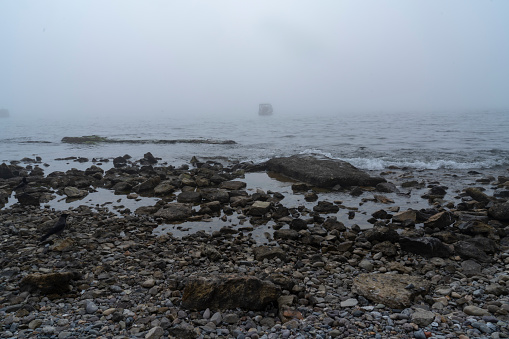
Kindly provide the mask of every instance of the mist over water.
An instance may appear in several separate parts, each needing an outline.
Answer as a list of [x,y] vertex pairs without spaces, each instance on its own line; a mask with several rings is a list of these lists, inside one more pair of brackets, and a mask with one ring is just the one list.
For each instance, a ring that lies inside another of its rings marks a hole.
[[[126,153],[138,158],[148,151],[172,164],[187,163],[192,156],[259,162],[275,156],[310,154],[345,160],[361,168],[379,170],[395,166],[423,169],[449,168],[453,169],[488,168],[508,165],[509,65],[509,2],[500,0],[485,2],[469,0],[429,1],[326,0],[322,1],[183,1],[82,1],[49,0],[44,2],[0,1],[0,107],[9,109],[12,117],[0,120],[0,159],[6,161],[38,155],[46,161],[71,156],[112,158]],[[193,139],[234,140],[234,145],[200,144],[113,144],[79,145],[61,144],[62,137],[92,135],[126,140]],[[271,103],[274,108],[274,116],[260,117],[256,114],[259,103]]]
[[[509,125],[509,111],[457,112],[440,112],[424,114],[414,112],[323,115],[297,115],[293,117],[275,114],[267,117],[258,116],[254,107],[249,118],[243,113],[236,117],[203,117],[175,118],[171,116],[148,119],[144,116],[123,118],[112,117],[100,119],[91,117],[48,119],[29,119],[14,117],[3,119],[0,129],[0,161],[18,160],[24,157],[40,156],[55,167],[54,159],[74,156],[91,158],[111,158],[126,154],[140,159],[146,151],[173,165],[188,164],[192,156],[207,160],[262,162],[273,157],[303,154],[345,160],[362,169],[381,170],[394,166],[418,169],[479,169],[509,166],[509,147],[507,132]],[[85,135],[94,135],[121,140],[146,140],[141,144],[132,143],[120,144],[101,143],[90,145],[80,145],[61,143],[63,137],[75,137]],[[157,144],[157,140],[190,140],[217,141],[234,140],[235,144],[185,143]]]

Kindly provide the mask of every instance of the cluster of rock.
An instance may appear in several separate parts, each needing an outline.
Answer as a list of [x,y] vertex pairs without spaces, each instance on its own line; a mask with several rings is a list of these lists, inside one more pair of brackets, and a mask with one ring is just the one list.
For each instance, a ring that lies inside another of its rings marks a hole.
[[[193,167],[154,166],[160,160],[147,153],[141,161],[133,162],[127,156],[114,158],[114,167],[106,171],[95,165],[83,171],[53,172],[45,177],[38,167],[0,164],[0,197],[8,196],[23,176],[28,176],[30,185],[23,193],[18,192],[19,203],[1,211],[0,327],[7,337],[87,337],[266,338],[395,337],[399,338],[508,337],[509,303],[509,177],[483,179],[475,184],[496,186],[496,197],[485,194],[482,187],[470,186],[458,193],[458,203],[443,200],[449,188],[433,183],[423,198],[430,201],[430,208],[401,210],[395,206],[379,209],[366,221],[372,227],[346,226],[331,215],[340,209],[338,202],[318,201],[313,208],[284,206],[282,193],[259,190],[251,194],[241,179],[244,171],[268,168],[307,182],[294,184],[293,188],[311,200],[319,200],[319,192],[312,191],[312,185],[346,190],[352,195],[375,191],[374,200],[383,205],[391,200],[381,194],[399,189],[384,179],[371,177],[345,164],[333,164],[302,157],[274,159],[261,166],[238,164],[227,168],[215,162],[202,163],[193,157]],[[106,187],[120,194],[158,196],[161,200],[153,206],[140,207],[135,211],[124,210],[121,217],[105,209],[82,206],[72,210],[71,229],[64,237],[40,245],[37,238],[58,219],[58,212],[38,206],[57,191],[71,197],[73,189],[84,194],[97,187]],[[200,232],[178,239],[169,234],[157,237],[152,232],[159,222],[185,222],[217,217],[227,218],[234,213],[243,217],[254,227],[262,227],[270,221],[275,223],[275,245],[260,245],[247,233],[231,224],[212,234]],[[420,185],[416,180],[400,186]],[[23,200],[23,194],[33,198]]]

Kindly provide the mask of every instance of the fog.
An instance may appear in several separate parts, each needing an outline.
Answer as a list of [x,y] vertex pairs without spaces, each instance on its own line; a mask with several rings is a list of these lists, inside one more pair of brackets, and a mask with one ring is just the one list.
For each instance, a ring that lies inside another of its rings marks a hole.
[[211,115],[256,115],[259,103],[272,103],[275,114],[338,114],[342,112],[467,110],[509,108],[509,2],[505,0],[481,1],[402,0],[302,1],[291,0],[201,1],[84,1],[16,1],[0,1],[0,107],[8,108],[13,116],[143,115],[150,118],[161,114],[168,116]]

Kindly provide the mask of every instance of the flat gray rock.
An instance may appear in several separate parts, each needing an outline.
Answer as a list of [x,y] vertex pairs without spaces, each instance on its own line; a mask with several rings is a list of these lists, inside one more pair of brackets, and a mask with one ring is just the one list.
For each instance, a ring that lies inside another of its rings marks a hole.
[[310,156],[295,155],[288,157],[274,158],[266,162],[267,170],[319,187],[326,188],[331,188],[337,185],[345,187],[358,186],[375,186],[379,183],[387,181],[379,177],[374,177],[346,162],[340,160],[324,159],[320,159]]

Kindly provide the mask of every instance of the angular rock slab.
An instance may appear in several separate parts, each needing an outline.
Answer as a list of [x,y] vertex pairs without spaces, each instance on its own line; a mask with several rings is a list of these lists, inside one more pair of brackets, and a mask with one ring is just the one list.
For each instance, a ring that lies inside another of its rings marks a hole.
[[310,156],[295,155],[289,157],[273,158],[266,162],[266,169],[286,176],[318,187],[329,188],[339,185],[344,187],[359,186],[375,186],[379,183],[387,181],[385,179],[377,177],[372,177],[365,172],[344,161],[328,159],[320,159]]
[[[422,295],[428,293],[430,287],[430,283],[421,277],[411,276],[404,274],[389,274],[368,273],[361,274],[354,278],[352,289],[356,293],[363,296],[375,303],[381,303],[391,308],[402,309],[409,307],[413,304],[414,298],[418,295]],[[411,284],[414,288],[406,288]]]
[[270,303],[276,302],[281,293],[281,289],[273,283],[269,281],[263,281],[255,277],[249,276],[225,275],[227,276],[209,277],[205,277],[197,278],[188,282],[183,291],[182,304],[184,308],[196,310],[213,309],[231,309],[240,308],[250,310],[262,310]]
[[79,274],[72,272],[66,272],[62,273],[56,273],[40,274],[36,273],[25,276],[20,282],[20,290],[25,291],[32,292],[39,291],[44,294],[61,294],[69,292],[70,288],[69,287],[70,281],[73,280],[79,279]]

